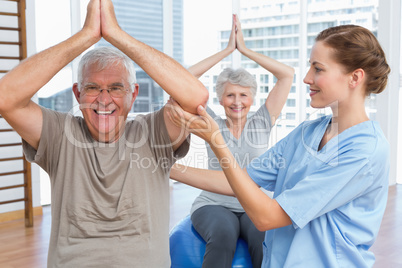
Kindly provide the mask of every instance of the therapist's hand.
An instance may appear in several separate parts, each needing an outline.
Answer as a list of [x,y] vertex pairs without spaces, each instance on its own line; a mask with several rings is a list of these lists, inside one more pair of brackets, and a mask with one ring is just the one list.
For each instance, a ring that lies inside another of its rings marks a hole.
[[176,126],[184,128],[185,130],[198,136],[210,144],[215,142],[215,138],[220,132],[219,127],[213,118],[206,112],[205,108],[201,104],[197,109],[198,115],[192,114],[187,112],[183,110],[177,102],[172,99],[170,99],[168,103],[171,107],[167,113],[170,119]]

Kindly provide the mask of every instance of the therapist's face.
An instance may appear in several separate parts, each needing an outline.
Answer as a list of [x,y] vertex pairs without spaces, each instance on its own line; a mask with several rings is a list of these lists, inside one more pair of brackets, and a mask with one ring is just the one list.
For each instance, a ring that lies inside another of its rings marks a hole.
[[326,45],[322,41],[318,41],[312,48],[310,59],[310,67],[303,81],[310,87],[311,106],[314,108],[318,108],[333,107],[333,105],[338,105],[349,99],[350,93],[348,85],[349,83],[349,77],[344,70],[343,66],[335,61],[332,57],[333,49]]

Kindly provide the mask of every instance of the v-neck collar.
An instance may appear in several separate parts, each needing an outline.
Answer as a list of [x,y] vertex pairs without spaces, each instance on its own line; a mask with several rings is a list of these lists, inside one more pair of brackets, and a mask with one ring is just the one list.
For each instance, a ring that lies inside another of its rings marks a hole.
[[319,146],[327,128],[328,128],[328,126],[332,121],[332,115],[328,115],[328,116],[323,117],[321,122],[319,125],[319,131],[317,131],[313,138],[314,138],[312,145],[311,151],[315,153],[313,154],[318,154],[324,152],[326,151],[324,150],[327,146],[327,145],[332,139],[327,142],[321,149],[322,150],[318,150]]
[[239,138],[236,138],[231,131],[231,130],[228,126],[227,120],[225,118],[224,123],[225,127],[230,134],[230,136],[231,140],[235,140],[238,141],[242,139],[243,135],[244,132],[247,124],[247,121],[243,128],[239,136]]

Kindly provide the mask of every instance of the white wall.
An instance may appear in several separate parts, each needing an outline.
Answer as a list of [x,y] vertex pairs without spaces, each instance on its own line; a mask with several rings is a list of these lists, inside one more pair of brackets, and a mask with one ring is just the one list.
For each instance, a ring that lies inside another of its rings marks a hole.
[[[28,55],[35,53],[35,26],[34,1],[27,1],[26,11],[27,27],[28,51]],[[40,186],[39,169],[36,165],[32,165],[32,184],[33,206],[36,207],[41,205],[40,200]],[[0,192],[0,201],[10,200],[23,198],[24,194],[23,188],[18,188],[14,189],[4,190]],[[14,146],[0,148],[0,158],[13,157],[22,156],[22,146]],[[9,161],[5,162],[0,162],[0,173],[14,171],[23,169],[22,161]],[[23,183],[23,175],[18,174],[1,177],[0,186],[1,187]],[[4,132],[0,134],[0,144],[13,143],[17,143],[21,141],[20,137],[15,132]],[[17,203],[11,203],[0,206],[0,213],[24,209],[24,202],[19,202]],[[10,46],[2,46],[0,49],[0,54],[5,55],[9,54],[14,55],[19,52]],[[6,22],[2,21],[2,25],[6,25],[10,27],[16,27],[16,21],[11,17]],[[4,119],[0,119],[0,129],[7,129],[11,127],[8,124]],[[4,65],[0,69],[11,69],[16,62],[9,62],[3,62]],[[14,8],[15,3],[8,3],[10,9],[6,12],[17,12]],[[7,38],[10,36],[5,36],[6,32],[3,32],[1,38]],[[11,37],[12,40],[15,37]]]
[[[34,207],[40,206],[40,187],[39,170],[37,166],[32,166],[32,180],[33,202]],[[24,187],[11,189],[0,191],[0,202],[10,200],[24,198]],[[0,162],[0,173],[5,173],[9,172],[20,171],[24,169],[22,160],[17,160],[15,161],[10,161]],[[0,187],[4,187],[24,183],[24,179],[23,174],[17,174],[13,175],[3,176],[0,179]],[[22,146],[14,146],[10,147],[0,147],[0,158],[17,157],[22,156]],[[20,143],[21,139],[17,133],[13,132],[0,132],[0,144],[16,143]],[[0,213],[24,209],[24,202],[18,202],[7,204],[0,206]],[[6,121],[4,119],[0,119],[0,128],[5,129],[10,128]]]
[[[382,0],[379,4],[379,13],[378,38],[386,54],[388,63],[391,68],[391,74],[390,74],[386,90],[377,96],[377,119],[380,123],[382,129],[390,144],[390,162],[391,166],[390,173],[390,185],[395,184],[399,175],[397,174],[398,158],[398,125],[399,103],[400,79],[400,61],[401,39],[401,2],[392,0]],[[400,178],[397,182],[401,182]]]

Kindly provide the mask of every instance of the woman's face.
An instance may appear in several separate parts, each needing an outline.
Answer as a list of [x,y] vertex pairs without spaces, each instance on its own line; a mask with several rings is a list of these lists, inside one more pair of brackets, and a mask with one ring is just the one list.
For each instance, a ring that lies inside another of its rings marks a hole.
[[224,92],[220,101],[220,104],[224,107],[225,113],[228,119],[234,120],[247,119],[247,115],[254,100],[251,91],[249,87],[243,87],[238,85],[234,85],[230,83],[226,83]]
[[345,101],[347,101],[350,93],[348,85],[350,81],[350,75],[346,74],[343,67],[332,58],[333,49],[324,44],[323,42],[319,41],[312,48],[310,59],[310,67],[303,81],[310,87],[311,106],[314,108],[319,108],[330,107],[335,108]]

